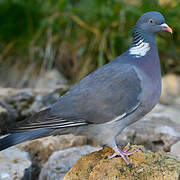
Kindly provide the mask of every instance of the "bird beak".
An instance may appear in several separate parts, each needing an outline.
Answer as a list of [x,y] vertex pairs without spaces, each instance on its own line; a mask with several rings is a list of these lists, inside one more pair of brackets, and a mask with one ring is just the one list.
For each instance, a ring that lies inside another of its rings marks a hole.
[[165,23],[164,23],[160,25],[163,29],[164,30],[170,32],[172,35],[173,32],[171,28]]

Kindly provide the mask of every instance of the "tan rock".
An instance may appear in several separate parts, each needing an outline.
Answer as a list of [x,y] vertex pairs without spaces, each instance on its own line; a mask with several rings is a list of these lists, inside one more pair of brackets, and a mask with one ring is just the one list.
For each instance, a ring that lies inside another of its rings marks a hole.
[[121,157],[117,157],[112,159],[105,159],[105,156],[112,155],[113,151],[109,147],[104,149],[96,152],[94,152],[79,159],[73,167],[65,176],[63,180],[128,180],[152,180],[150,179],[157,180],[178,180],[180,167],[180,161],[176,159],[172,156],[164,152],[150,153],[145,153],[140,151],[127,158],[132,163],[132,167],[127,166],[124,161]]
[[87,138],[83,136],[75,136],[71,134],[67,135],[55,136],[51,136],[35,140],[31,141],[25,142],[19,145],[17,145],[17,147],[29,153],[32,159],[38,162],[42,165],[43,164],[47,161],[49,157],[54,151],[59,151],[57,150],[69,148],[75,146],[79,146],[87,144]]

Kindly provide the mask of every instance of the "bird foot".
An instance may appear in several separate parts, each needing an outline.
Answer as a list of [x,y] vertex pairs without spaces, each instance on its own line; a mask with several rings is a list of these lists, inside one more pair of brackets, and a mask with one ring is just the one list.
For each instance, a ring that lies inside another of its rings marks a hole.
[[129,144],[124,148],[126,149],[122,150],[121,149],[117,147],[113,148],[114,152],[115,151],[113,155],[109,156],[108,155],[108,159],[111,159],[117,156],[121,156],[127,164],[128,165],[130,165],[130,163],[127,159],[126,156],[131,155],[140,150],[141,149],[137,148],[134,150],[129,152],[128,150],[130,149],[130,145]]

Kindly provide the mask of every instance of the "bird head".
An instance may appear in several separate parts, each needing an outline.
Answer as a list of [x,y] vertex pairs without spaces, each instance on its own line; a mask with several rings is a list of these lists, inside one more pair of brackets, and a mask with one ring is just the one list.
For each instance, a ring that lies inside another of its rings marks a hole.
[[171,33],[172,33],[172,29],[166,24],[164,16],[160,13],[155,11],[151,11],[151,12],[144,13],[139,19],[136,24],[135,28],[137,28],[147,33],[157,34],[159,32],[163,31],[167,31]]

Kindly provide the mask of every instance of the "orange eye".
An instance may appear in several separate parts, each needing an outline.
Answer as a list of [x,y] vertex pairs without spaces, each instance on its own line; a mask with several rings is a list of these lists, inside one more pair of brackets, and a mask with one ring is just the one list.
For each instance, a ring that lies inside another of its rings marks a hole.
[[153,19],[149,19],[149,22],[150,24],[154,24],[154,20]]

